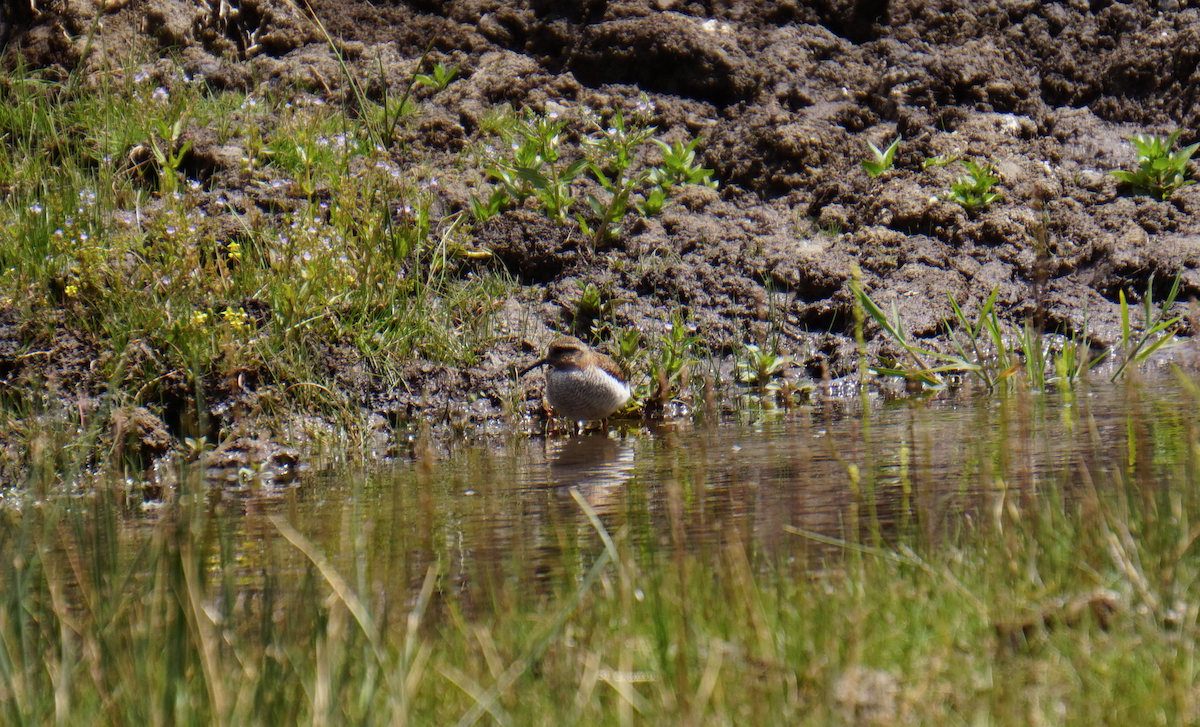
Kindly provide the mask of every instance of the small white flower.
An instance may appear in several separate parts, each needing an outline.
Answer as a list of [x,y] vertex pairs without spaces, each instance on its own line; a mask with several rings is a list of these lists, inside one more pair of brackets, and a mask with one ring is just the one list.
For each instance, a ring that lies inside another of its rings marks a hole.
[[160,86],[155,89],[152,95],[152,100],[165,103],[169,100],[169,93],[165,87]]

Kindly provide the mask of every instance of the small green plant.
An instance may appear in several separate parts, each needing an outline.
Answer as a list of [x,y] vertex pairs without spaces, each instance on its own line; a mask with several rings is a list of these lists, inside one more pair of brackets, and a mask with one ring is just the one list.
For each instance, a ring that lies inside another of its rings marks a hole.
[[960,158],[955,155],[936,155],[922,161],[922,169],[926,169],[938,167],[944,167],[948,166],[956,161]]
[[1002,197],[1001,193],[989,191],[1000,179],[993,175],[993,167],[990,163],[981,166],[970,160],[963,162],[968,174],[959,176],[951,185],[949,198],[957,202],[969,212],[985,208]]
[[655,389],[649,398],[664,404],[686,383],[691,366],[696,362],[695,349],[703,340],[695,331],[695,326],[686,323],[682,314],[675,312],[665,334],[661,339],[658,355],[650,359],[650,379]]
[[328,45],[336,59],[346,82],[349,86],[361,111],[367,136],[385,149],[390,148],[396,140],[396,131],[402,118],[415,112],[415,106],[408,101],[416,82],[418,74],[433,46],[432,40],[426,47],[419,59],[401,97],[396,101],[389,97],[387,78],[381,57],[376,56],[376,61],[378,76],[383,91],[381,102],[377,108],[368,98],[366,91],[350,71],[343,54],[341,45],[335,41],[319,18],[314,18]]
[[443,90],[460,74],[460,69],[456,66],[447,66],[439,61],[434,67],[432,74],[418,74],[414,76],[414,80],[417,84],[435,89],[437,91]]
[[280,135],[267,146],[267,156],[273,165],[285,171],[292,176],[299,191],[307,198],[312,199],[322,181],[329,178],[329,172],[340,157],[340,147],[344,147],[345,136],[341,137],[341,142],[322,136],[314,137],[301,128]]
[[738,362],[738,377],[742,382],[753,385],[762,393],[780,388],[772,380],[794,362],[792,356],[781,354],[773,348],[762,347],[755,344],[747,343],[741,348],[745,359]]
[[492,189],[485,201],[472,193],[469,202],[471,214],[476,221],[481,223],[502,212],[507,208],[510,198],[508,193],[504,187],[498,186]]
[[1053,356],[1054,376],[1051,380],[1062,392],[1068,392],[1095,366],[1108,359],[1113,349],[1108,349],[1094,356],[1090,355],[1088,329],[1086,318],[1082,329],[1063,345],[1060,351]]
[[1136,147],[1139,168],[1136,172],[1112,171],[1112,175],[1132,188],[1135,193],[1148,195],[1165,201],[1179,188],[1196,182],[1190,176],[1187,168],[1189,161],[1200,145],[1195,143],[1171,153],[1170,148],[1174,146],[1182,130],[1177,130],[1165,138],[1148,134],[1138,134],[1126,139]]
[[[548,218],[556,222],[565,223],[580,194],[578,187],[589,177],[601,186],[603,193],[585,193],[586,208],[572,214],[594,251],[601,242],[619,236],[624,230],[624,219],[631,210],[642,216],[658,215],[668,202],[668,190],[678,184],[696,184],[715,187],[711,170],[698,166],[694,157],[698,140],[678,141],[671,145],[654,138],[655,127],[627,121],[619,108],[606,123],[591,115],[593,130],[581,140],[586,156],[569,162],[565,159],[564,142],[568,122],[551,115],[497,113],[486,118],[487,132],[499,137],[509,151],[498,153],[489,146],[478,157],[488,179],[499,185],[485,197],[473,196],[470,201],[471,213],[480,222],[504,210],[510,201],[521,204],[531,197],[539,201]],[[637,157],[641,148],[651,140],[661,148],[663,159],[659,165],[648,167]]]
[[1131,325],[1129,307],[1123,290],[1119,291],[1119,297],[1121,320],[1121,332],[1120,347],[1123,358],[1122,362],[1114,372],[1111,378],[1114,382],[1126,369],[1130,363],[1143,363],[1155,352],[1161,348],[1172,343],[1177,329],[1173,329],[1180,321],[1181,317],[1167,318],[1167,312],[1177,299],[1181,284],[1181,275],[1177,275],[1171,289],[1162,304],[1155,309],[1152,296],[1153,290],[1153,276],[1149,279],[1143,301],[1144,329],[1140,335],[1135,335]]
[[695,150],[701,140],[699,137],[685,144],[679,140],[670,145],[658,139],[653,140],[662,152],[662,163],[651,171],[651,180],[660,187],[669,188],[676,184],[692,184],[716,188],[718,184],[712,178],[714,170],[699,166],[695,159]]
[[634,206],[638,213],[645,217],[658,216],[666,205],[666,192],[662,187],[656,186],[644,193],[643,200],[639,202],[635,202]]
[[641,330],[632,326],[626,326],[617,330],[613,338],[617,345],[616,358],[626,365],[627,371],[636,368],[633,364],[644,354],[644,350]]
[[548,217],[557,222],[563,222],[575,201],[570,184],[590,165],[587,159],[578,159],[566,165],[562,164],[562,135],[567,123],[551,115],[543,116],[528,114],[516,122],[515,131],[521,140],[509,158],[500,160],[486,170],[489,177],[500,183],[511,198],[520,202],[532,196],[539,200]]
[[873,155],[873,159],[866,159],[861,162],[861,166],[871,178],[875,178],[892,168],[895,155],[902,137],[898,136],[883,152],[871,142],[867,142]]
[[159,135],[150,137],[150,148],[159,171],[160,192],[165,197],[171,196],[179,189],[180,183],[179,169],[192,146],[192,140],[188,139],[181,141],[186,124],[186,114],[181,114],[173,122],[164,120],[157,123],[156,128]]
[[603,201],[590,194],[585,198],[595,218],[594,228],[581,216],[577,216],[582,229],[591,236],[593,249],[603,240],[620,235],[622,228],[622,222],[629,206],[631,195],[645,184],[652,174],[648,171],[632,172],[638,148],[654,135],[655,127],[627,126],[621,110],[617,108],[608,126],[600,126],[597,132],[586,138],[585,143],[593,153],[588,163],[589,170],[608,194],[607,200]]
[[569,310],[572,321],[572,334],[585,339],[599,338],[601,333],[614,328],[613,319],[616,309],[627,300],[611,296],[611,291],[603,291],[592,282],[581,285],[578,296]]
[[[1020,369],[1020,364],[1013,361],[1004,344],[999,319],[994,306],[999,291],[995,289],[980,309],[975,321],[971,321],[951,296],[950,303],[960,330],[965,333],[966,344],[953,337],[956,354],[946,354],[920,347],[909,339],[899,315],[893,304],[891,318],[870,297],[856,280],[852,282],[852,290],[862,310],[899,345],[907,357],[907,362],[885,361],[883,366],[870,367],[872,372],[880,375],[897,376],[934,388],[944,388],[948,383],[943,374],[965,374],[974,376],[990,390]],[[928,365],[927,358],[946,362],[937,366]]]

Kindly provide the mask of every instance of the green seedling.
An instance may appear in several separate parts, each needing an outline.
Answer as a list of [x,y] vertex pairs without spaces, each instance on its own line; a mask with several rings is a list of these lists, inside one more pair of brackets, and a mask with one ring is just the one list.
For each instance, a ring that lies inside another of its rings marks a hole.
[[1178,188],[1194,183],[1188,172],[1188,162],[1200,146],[1197,142],[1172,153],[1170,151],[1181,133],[1180,129],[1165,137],[1146,134],[1138,134],[1126,139],[1136,147],[1139,168],[1136,172],[1112,171],[1112,175],[1132,188],[1135,193],[1148,195],[1166,201]]
[[1012,359],[1004,342],[1001,325],[995,306],[999,291],[998,286],[991,293],[980,309],[973,323],[951,295],[947,296],[957,323],[957,330],[965,334],[967,341],[965,347],[956,335],[951,336],[958,353],[957,361],[972,366],[962,369],[976,376],[990,391],[1000,382],[1017,372],[1021,365]]
[[389,98],[387,78],[381,57],[376,57],[378,76],[383,91],[381,103],[378,107],[369,100],[366,91],[349,69],[344,57],[341,44],[335,41],[319,18],[314,17],[318,27],[335,57],[346,81],[354,95],[356,103],[361,111],[366,133],[379,145],[386,149],[391,147],[396,140],[396,131],[402,118],[414,112],[415,108],[408,100],[417,81],[418,72],[433,47],[432,41],[426,47],[419,59],[402,95],[398,102]]
[[1153,276],[1148,280],[1146,293],[1143,298],[1143,311],[1145,328],[1140,335],[1135,335],[1131,324],[1129,307],[1123,290],[1119,291],[1119,297],[1121,321],[1121,335],[1120,344],[1123,360],[1111,377],[1112,382],[1121,376],[1130,363],[1143,363],[1157,350],[1173,343],[1181,317],[1167,318],[1167,312],[1177,299],[1181,284],[1181,275],[1177,275],[1170,291],[1162,304],[1155,309],[1152,298]]
[[338,154],[332,143],[325,139],[319,140],[302,133],[282,135],[268,145],[268,155],[273,164],[291,175],[303,196],[310,199],[314,196],[321,180],[329,178],[329,172]]
[[655,389],[650,398],[665,403],[684,384],[691,366],[697,361],[693,350],[703,341],[695,332],[694,327],[686,324],[682,315],[677,312],[673,316],[665,336],[661,340],[659,354],[650,361],[650,377]]
[[661,187],[655,186],[646,192],[642,201],[633,203],[638,213],[644,217],[658,216],[666,205],[666,191]]
[[438,91],[444,90],[460,73],[460,69],[456,66],[447,66],[439,61],[434,67],[432,74],[417,74],[414,78],[415,82],[420,85],[432,88]]
[[654,133],[656,127],[627,126],[621,110],[617,109],[607,127],[601,127],[584,141],[592,154],[587,167],[608,194],[607,201],[590,194],[585,198],[594,217],[594,229],[581,215],[577,218],[585,234],[591,235],[593,250],[601,241],[620,235],[622,231],[622,222],[630,204],[631,195],[645,184],[651,173],[646,171],[632,173],[637,151]]
[[871,178],[875,178],[892,168],[894,159],[902,137],[898,136],[883,152],[870,141],[867,142],[873,155],[872,159],[862,160],[861,165]]
[[477,195],[471,195],[469,203],[472,216],[477,222],[481,223],[502,212],[507,208],[510,198],[508,193],[504,187],[498,186],[492,189],[486,200],[481,200]]
[[662,151],[662,163],[651,172],[651,180],[660,187],[669,188],[676,184],[693,184],[716,188],[718,183],[711,178],[714,170],[702,167],[695,161],[695,151],[701,139],[697,138],[685,144],[679,140],[670,145],[656,138],[654,142]]
[[1106,350],[1095,356],[1091,356],[1087,341],[1089,337],[1086,317],[1082,329],[1078,331],[1054,358],[1054,366],[1055,376],[1051,381],[1057,385],[1060,391],[1068,391],[1093,368],[1100,363],[1107,360],[1112,352],[1111,348]]
[[638,149],[650,139],[656,130],[655,126],[641,126],[635,123],[627,126],[621,109],[616,109],[608,126],[597,126],[596,132],[588,136],[584,141],[594,165],[606,170],[609,174],[626,172],[633,167]]
[[582,338],[596,338],[603,328],[612,328],[613,315],[618,307],[627,300],[613,297],[591,282],[581,286],[578,297],[571,308],[572,324],[572,333]]
[[614,336],[617,347],[616,354],[618,361],[624,362],[630,371],[634,368],[633,363],[645,352],[642,343],[642,333],[637,327],[627,326],[619,329]]
[[972,161],[964,161],[967,174],[960,176],[952,183],[949,198],[957,202],[969,212],[985,208],[992,203],[1002,198],[1001,193],[989,191],[1000,179],[993,175],[993,168],[992,164],[978,165]]
[[180,141],[186,124],[186,115],[180,115],[173,123],[162,121],[157,123],[158,137],[150,136],[150,147],[160,173],[160,192],[165,197],[171,196],[179,189],[180,181],[179,170],[183,160],[192,147],[192,139]]
[[922,169],[926,169],[938,167],[945,167],[957,161],[959,157],[955,155],[937,155],[923,160],[921,165]]
[[572,182],[590,165],[587,159],[579,159],[564,165],[561,152],[562,136],[566,123],[551,116],[527,116],[516,123],[516,132],[522,140],[510,159],[502,161],[487,170],[488,177],[500,182],[509,196],[520,202],[532,196],[541,202],[543,208],[549,218],[560,223],[564,221],[575,200],[570,188]]
[[[410,103],[410,97],[418,78],[417,70],[421,68],[432,49],[432,41],[421,55],[401,97],[397,101],[390,98],[382,59],[377,56],[377,68],[382,90],[382,97],[379,112],[366,114],[368,132],[385,149],[390,148],[396,140],[396,131],[402,118],[416,112],[416,104]],[[356,95],[359,104],[365,109],[371,109],[364,93],[346,67],[339,50],[337,56],[345,75]]]
[[794,362],[791,356],[780,354],[775,350],[748,343],[743,346],[744,360],[738,362],[738,377],[742,382],[756,386],[761,393],[778,388],[777,384],[772,383],[772,379],[782,372]]
[[[563,138],[567,123],[550,116],[496,114],[487,120],[488,128],[508,145],[512,152],[499,156],[488,150],[485,165],[486,178],[498,184],[502,192],[493,192],[485,199],[472,197],[471,212],[480,222],[503,210],[510,199],[520,204],[534,197],[552,221],[564,223],[577,200],[576,181],[587,175],[602,187],[603,193],[584,195],[587,207],[573,215],[594,251],[602,242],[618,236],[624,231],[624,220],[631,209],[643,216],[658,215],[667,204],[667,191],[676,184],[699,184],[715,188],[711,170],[699,167],[694,159],[698,140],[668,144],[652,138],[656,128],[628,122],[618,108],[606,125],[594,120],[595,130],[582,140],[587,157],[568,162],[563,157]],[[639,149],[652,140],[662,149],[663,161],[657,166],[646,168],[638,159]]]

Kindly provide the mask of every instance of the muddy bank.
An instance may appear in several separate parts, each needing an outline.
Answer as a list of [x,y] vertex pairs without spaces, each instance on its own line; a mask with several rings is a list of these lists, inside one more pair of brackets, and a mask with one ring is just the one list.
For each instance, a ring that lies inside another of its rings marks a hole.
[[[1108,172],[1136,166],[1128,135],[1182,130],[1181,146],[1200,140],[1200,10],[1195,2],[743,2],[581,2],[571,12],[538,0],[371,3],[327,0],[303,9],[282,0],[248,0],[214,7],[170,0],[111,2],[98,17],[93,3],[63,1],[4,7],[5,60],[60,74],[150,73],[165,87],[187,82],[251,92],[267,88],[355,109],[358,102],[335,51],[371,99],[402,92],[428,47],[426,63],[458,66],[461,75],[443,89],[418,88],[419,112],[402,126],[393,159],[437,171],[435,211],[444,218],[465,211],[486,180],[470,151],[488,143],[488,116],[502,103],[567,120],[566,149],[578,151],[588,115],[641,114],[666,141],[702,137],[697,154],[719,185],[678,187],[660,215],[630,220],[621,234],[592,252],[576,222],[553,223],[537,210],[514,208],[472,227],[473,243],[492,257],[456,261],[455,275],[500,265],[520,283],[514,296],[494,302],[493,342],[467,367],[416,358],[397,369],[377,370],[347,340],[312,341],[327,386],[344,393],[380,431],[429,421],[438,432],[497,426],[539,410],[540,380],[512,373],[558,331],[591,332],[578,320],[581,291],[593,284],[610,306],[610,331],[597,342],[611,351],[611,329],[640,328],[651,342],[680,311],[709,350],[718,385],[733,390],[734,355],[747,343],[777,347],[795,361],[785,374],[798,387],[827,371],[836,378],[856,372],[850,276],[857,265],[867,291],[886,309],[894,305],[911,336],[946,345],[951,296],[971,311],[998,287],[998,311],[1014,330],[1033,317],[1063,337],[1083,336],[1098,350],[1119,339],[1119,292],[1138,301],[1152,278],[1159,299],[1181,273],[1184,302],[1200,291],[1200,187],[1184,186],[1164,201],[1133,194]],[[113,351],[109,342],[56,326],[52,309],[29,321],[0,311],[0,374],[10,398],[28,404],[33,386],[63,410],[84,412],[109,389],[93,363],[115,355],[153,363],[156,352]],[[151,459],[186,436],[220,437],[262,410],[255,371],[204,381],[209,431],[191,431],[196,396],[166,370],[162,394],[140,413],[114,418],[115,437],[139,442]],[[203,183],[200,205],[225,200],[239,212],[281,216],[312,199],[278,184],[284,173],[267,168],[248,175],[240,161],[248,141],[189,127],[192,148],[183,171]],[[946,195],[962,168],[961,159],[994,164],[1001,199],[971,213]],[[860,167],[871,142],[881,147],[900,136],[894,167],[873,180]],[[896,354],[879,329],[868,325],[871,351]],[[255,310],[255,319],[270,326],[270,310]],[[256,434],[270,441],[279,427]]]

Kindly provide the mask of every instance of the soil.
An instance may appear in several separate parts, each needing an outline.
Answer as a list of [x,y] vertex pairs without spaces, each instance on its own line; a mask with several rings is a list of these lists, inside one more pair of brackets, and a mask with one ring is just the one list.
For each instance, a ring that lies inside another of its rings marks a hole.
[[[478,0],[373,2],[313,0],[306,9],[285,0],[238,0],[209,4],[183,0],[109,0],[98,21],[91,0],[39,0],[2,6],[7,63],[20,54],[33,68],[101,68],[150,46],[146,68],[164,74],[175,62],[216,88],[252,89],[260,82],[306,89],[330,103],[354,103],[316,13],[365,87],[378,86],[379,63],[393,89],[402,89],[422,54],[462,69],[460,78],[439,92],[423,89],[421,114],[404,132],[403,153],[442,169],[439,205],[446,215],[467,207],[475,172],[462,166],[462,151],[480,139],[485,115],[500,102],[579,119],[586,109],[604,114],[652,103],[651,120],[663,138],[704,137],[698,152],[720,187],[683,187],[661,215],[636,222],[605,248],[590,253],[579,231],[518,208],[477,227],[476,242],[494,256],[475,265],[503,265],[523,284],[517,296],[499,306],[497,344],[467,371],[416,359],[401,372],[366,371],[351,345],[328,343],[329,380],[393,427],[417,421],[459,431],[505,421],[512,407],[538,409],[539,377],[513,378],[513,364],[530,362],[556,331],[570,331],[581,284],[592,283],[617,300],[616,324],[662,332],[672,311],[683,309],[715,352],[728,355],[746,342],[774,342],[797,363],[787,375],[798,381],[856,371],[851,275],[857,264],[867,291],[886,309],[894,305],[911,336],[945,344],[950,295],[971,312],[998,287],[998,311],[1014,327],[1036,316],[1050,331],[1106,347],[1120,336],[1119,291],[1137,301],[1152,278],[1158,299],[1182,273],[1182,302],[1200,294],[1200,185],[1183,187],[1166,201],[1134,195],[1108,172],[1135,167],[1130,134],[1182,131],[1181,146],[1200,140],[1200,1],[868,0],[689,2],[682,0]],[[25,357],[30,327],[0,310],[0,372],[9,382],[43,380],[74,409],[106,383],[89,381],[89,362],[111,352],[66,330],[54,334],[48,361]],[[265,185],[247,186],[233,153],[194,128],[193,171],[206,177],[206,189],[241,198],[270,215],[286,207]],[[923,166],[939,155],[995,163],[1003,200],[972,214],[944,196],[962,166]],[[139,410],[119,417],[120,440],[144,439],[150,455],[164,448],[162,428]],[[892,170],[873,180],[859,167],[871,142],[883,148],[898,135],[903,139]],[[215,383],[209,398],[218,421],[238,394]],[[882,332],[869,323],[866,334],[876,352],[890,350]]]

